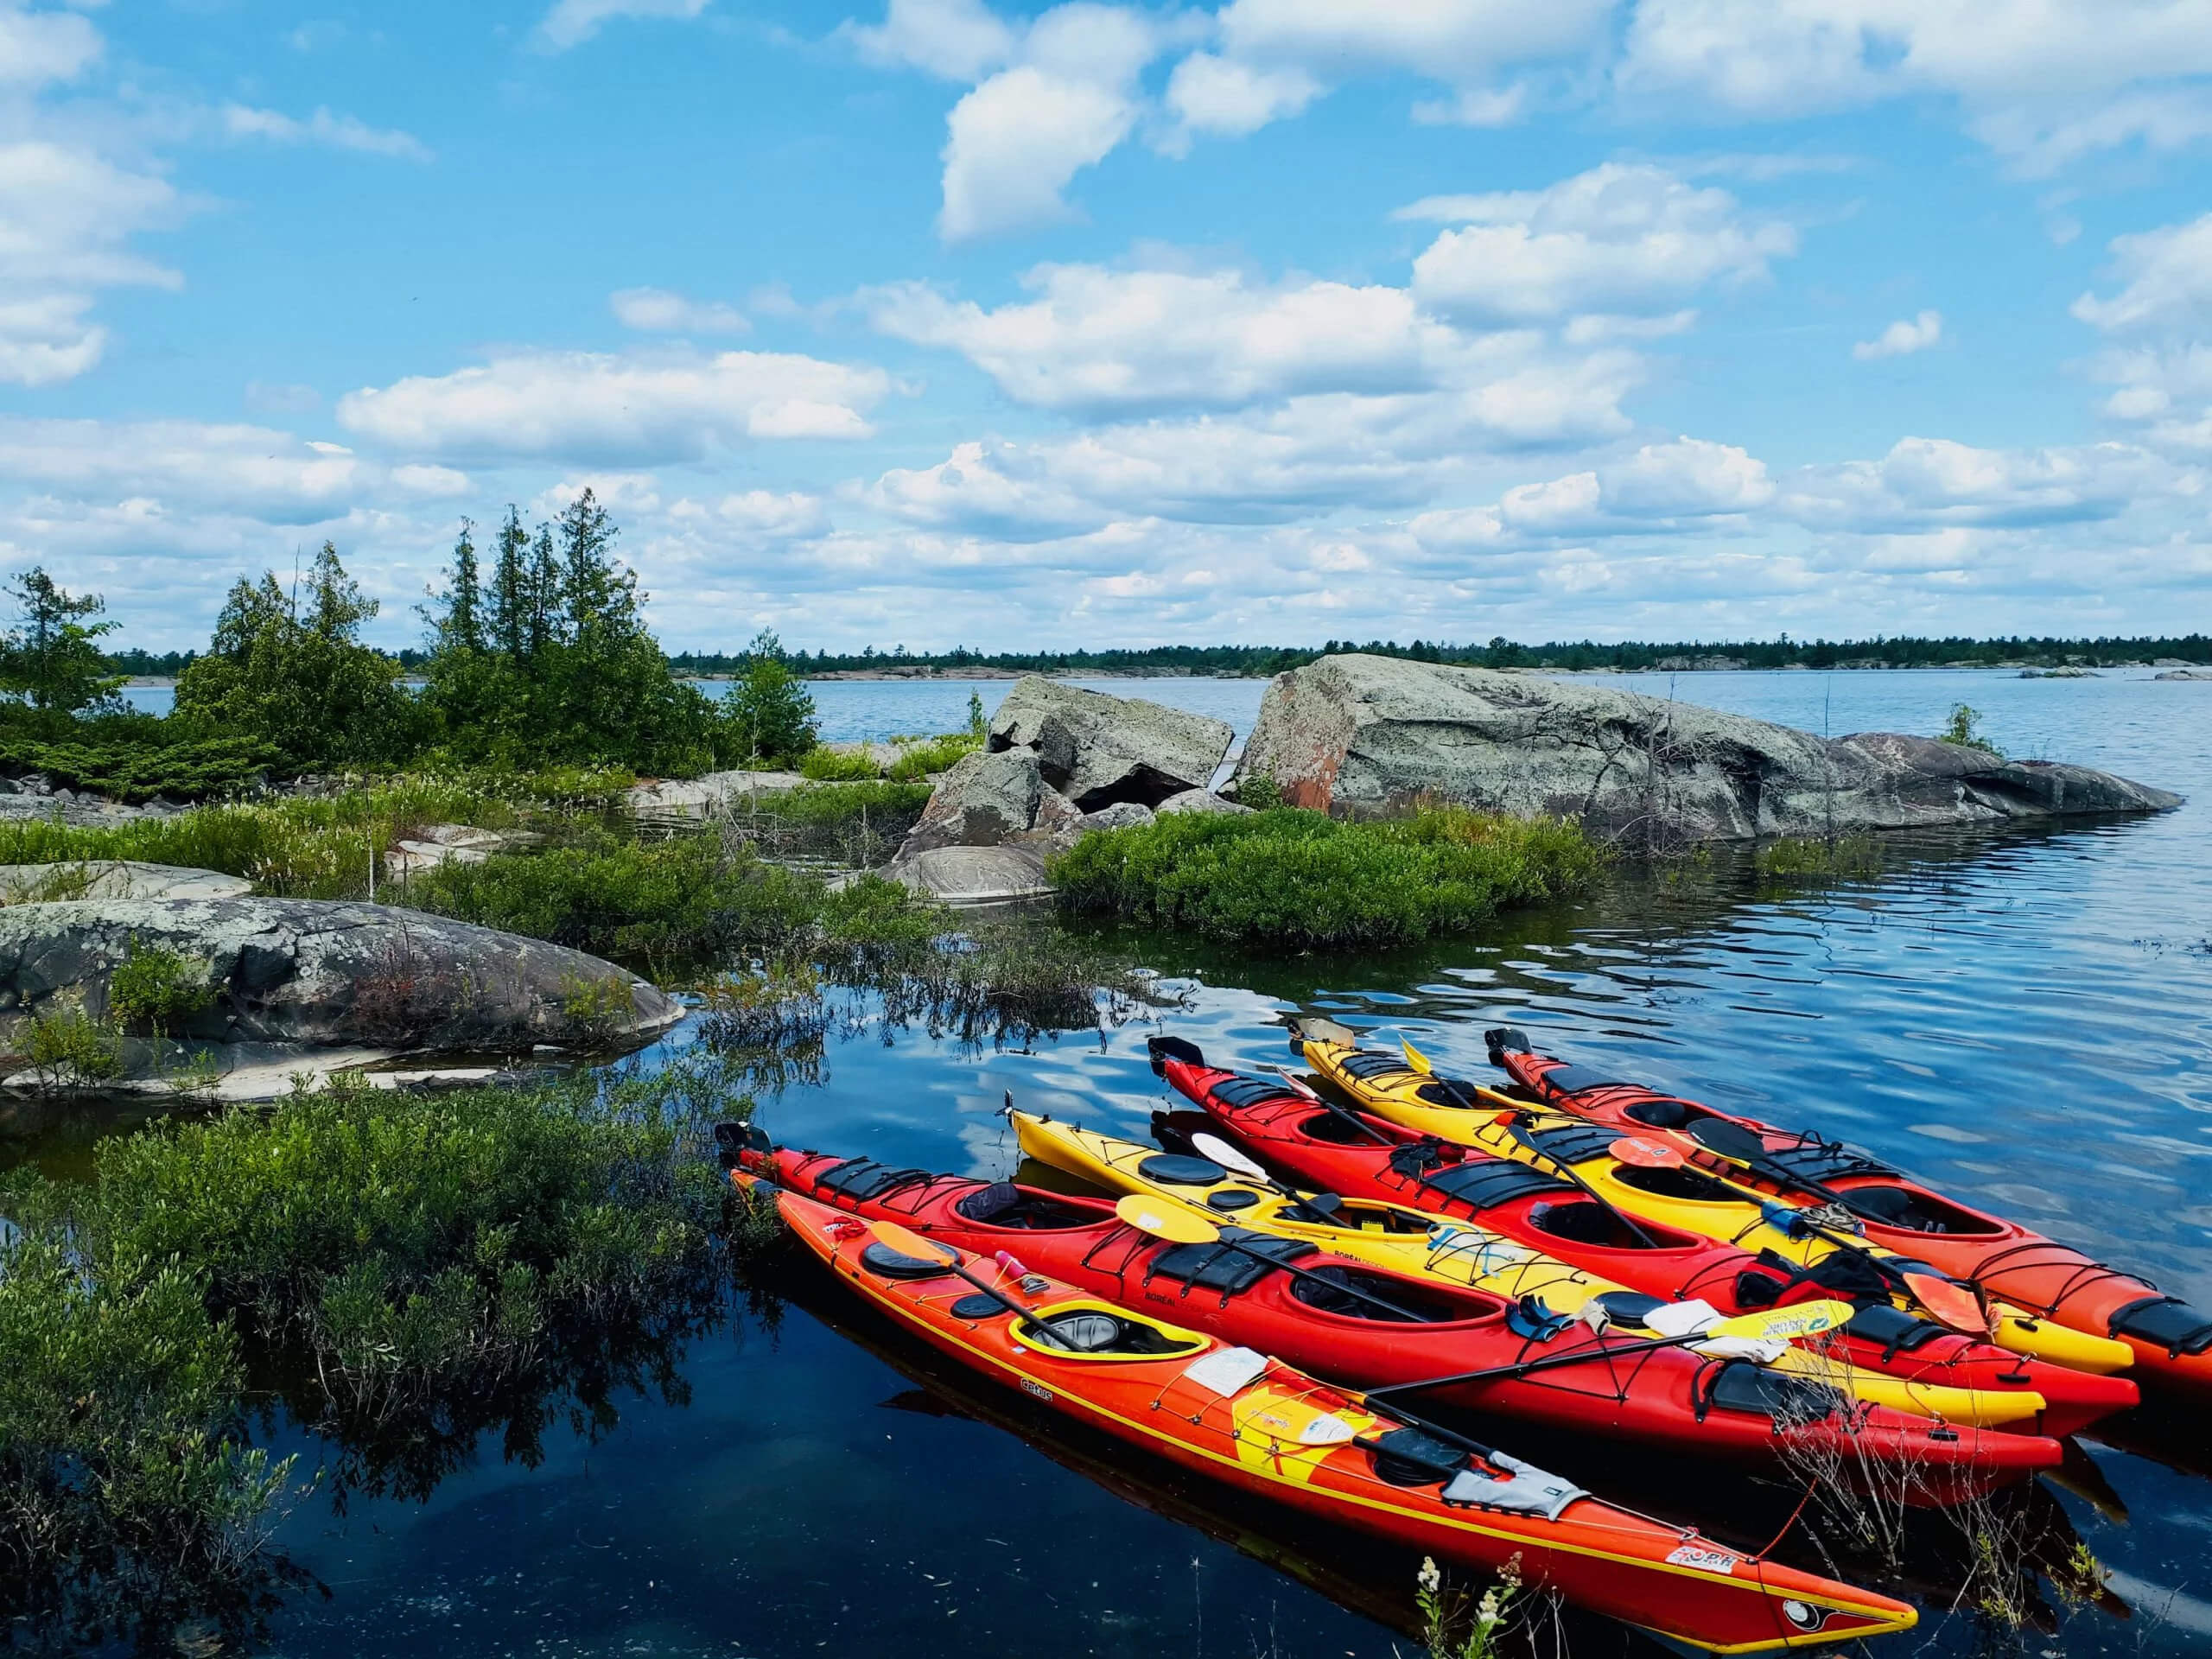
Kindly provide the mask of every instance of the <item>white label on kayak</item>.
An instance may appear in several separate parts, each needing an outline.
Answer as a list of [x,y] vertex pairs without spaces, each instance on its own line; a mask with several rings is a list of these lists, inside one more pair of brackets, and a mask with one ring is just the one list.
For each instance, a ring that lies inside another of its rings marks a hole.
[[1022,1377],[1018,1380],[1021,1389],[1039,1400],[1050,1402],[1055,1397],[1050,1389],[1027,1377]]
[[1213,1350],[1192,1363],[1183,1373],[1184,1377],[1211,1392],[1225,1397],[1240,1392],[1264,1372],[1269,1363],[1267,1357],[1247,1348],[1230,1347]]
[[1300,1432],[1298,1438],[1300,1444],[1307,1446],[1337,1445],[1347,1443],[1357,1438],[1357,1431],[1348,1423],[1332,1414],[1325,1414],[1311,1420]]
[[1687,1542],[1675,1548],[1665,1559],[1669,1563],[1720,1575],[1731,1575],[1740,1558],[1732,1553]]

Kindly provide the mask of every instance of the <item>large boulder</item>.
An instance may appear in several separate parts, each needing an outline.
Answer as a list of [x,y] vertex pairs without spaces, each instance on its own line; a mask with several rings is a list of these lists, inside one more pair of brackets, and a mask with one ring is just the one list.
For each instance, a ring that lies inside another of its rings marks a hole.
[[1041,897],[1051,891],[1040,851],[1033,846],[987,846],[952,845],[925,851],[894,865],[887,874],[916,892],[957,906],[998,903]]
[[1043,779],[1085,813],[1122,801],[1154,807],[1174,795],[1206,786],[1229,749],[1234,729],[1224,721],[1140,699],[1114,697],[1031,675],[1020,678],[996,710],[988,730],[992,751],[1027,750],[1035,754]]
[[2008,762],[1986,751],[1899,734],[1862,734],[1831,741],[1779,725],[1601,686],[1356,654],[1325,658],[1273,680],[1239,765],[1238,780],[1269,777],[1289,803],[1351,815],[1381,814],[1433,798],[1525,816],[1572,816],[1596,832],[1657,843],[2000,821],[2039,816],[2154,810],[2179,804],[2179,796],[2085,768],[2041,762]]
[[57,999],[104,1010],[110,976],[137,950],[162,946],[206,967],[215,997],[182,1036],[212,1041],[502,1049],[540,1044],[618,1043],[640,1039],[677,1022],[683,1010],[652,985],[605,961],[574,950],[416,912],[365,903],[259,898],[87,899],[0,908],[0,1037],[8,1036]]
[[976,752],[961,758],[938,781],[921,817],[902,846],[899,855],[902,861],[930,850],[957,845],[995,846],[1032,830],[1047,791],[1035,755],[1025,749],[998,753]]

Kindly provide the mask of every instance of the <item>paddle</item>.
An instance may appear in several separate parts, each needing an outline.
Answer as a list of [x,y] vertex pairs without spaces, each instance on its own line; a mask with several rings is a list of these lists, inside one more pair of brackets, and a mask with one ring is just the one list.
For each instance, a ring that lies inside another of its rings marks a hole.
[[1360,1115],[1325,1097],[1292,1073],[1288,1068],[1274,1065],[1263,1065],[1260,1069],[1278,1076],[1299,1095],[1351,1123],[1369,1137],[1386,1146],[1396,1145],[1392,1138],[1370,1123]]
[[1198,1132],[1191,1136],[1191,1144],[1200,1156],[1249,1181],[1262,1185],[1289,1198],[1324,1224],[1332,1224],[1335,1213],[1341,1206],[1342,1199],[1333,1193],[1305,1194],[1271,1176],[1264,1168],[1226,1141],[1206,1132]]
[[1224,1236],[1224,1229],[1198,1214],[1161,1204],[1144,1194],[1128,1194],[1116,1203],[1116,1214],[1124,1224],[1152,1236],[1179,1244],[1215,1244],[1281,1269],[1293,1275],[1326,1286],[1331,1291],[1351,1296],[1414,1324],[1446,1322],[1407,1310],[1382,1297],[1298,1267]]
[[[1884,1277],[1901,1286],[1941,1322],[1962,1333],[1982,1336],[1989,1332],[1988,1314],[1971,1294],[1949,1279],[1897,1267],[1892,1258],[1877,1255],[1863,1243],[1821,1225],[1802,1211],[1792,1210],[1784,1219],[1788,1224],[1802,1226],[1839,1248],[1861,1256]],[[1620,1162],[1640,1167],[1683,1169],[1688,1161],[1678,1147],[1664,1141],[1638,1136],[1617,1139],[1607,1150]],[[1764,1213],[1768,1200],[1756,1191],[1705,1171],[1693,1171],[1758,1204]]]
[[1656,1238],[1637,1220],[1602,1196],[1566,1162],[1547,1152],[1535,1142],[1532,1135],[1518,1123],[1509,1120],[1503,1124],[1510,1138],[1535,1156],[1543,1160],[1555,1173],[1583,1193],[1637,1236],[1648,1248],[1656,1249],[1666,1248]]
[[1055,1322],[1012,1300],[967,1269],[958,1251],[917,1234],[896,1224],[878,1218],[864,1221],[872,1235],[880,1243],[899,1254],[922,1260],[936,1259],[944,1262],[949,1271],[969,1284],[1020,1320],[1051,1333],[1055,1341],[1065,1344],[1071,1351],[1086,1351],[1071,1338],[1061,1332]]
[[1496,1378],[1522,1376],[1535,1371],[1628,1357],[1724,1338],[1785,1341],[1821,1334],[1845,1325],[1857,1311],[1848,1303],[1827,1300],[1722,1319],[1703,1330],[1604,1349],[1586,1350],[1570,1354],[1543,1356],[1517,1363],[1370,1389],[1370,1398]]

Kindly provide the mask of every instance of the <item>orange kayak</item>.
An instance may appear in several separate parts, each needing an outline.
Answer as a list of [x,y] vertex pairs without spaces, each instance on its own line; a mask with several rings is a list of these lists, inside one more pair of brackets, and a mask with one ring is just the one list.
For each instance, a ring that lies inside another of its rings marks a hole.
[[[1910,1605],[1765,1560],[1608,1504],[1503,1452],[1475,1446],[1361,1395],[1331,1387],[1273,1359],[1081,1293],[1039,1274],[1015,1276],[991,1260],[942,1245],[945,1257],[906,1255],[874,1237],[868,1222],[785,1191],[775,1197],[784,1223],[849,1289],[950,1357],[1064,1414],[1215,1480],[1397,1541],[1488,1575],[1507,1568],[1591,1610],[1717,1653],[1755,1652],[1850,1640],[1910,1628],[1917,1617]],[[955,1262],[989,1292],[952,1272]]]

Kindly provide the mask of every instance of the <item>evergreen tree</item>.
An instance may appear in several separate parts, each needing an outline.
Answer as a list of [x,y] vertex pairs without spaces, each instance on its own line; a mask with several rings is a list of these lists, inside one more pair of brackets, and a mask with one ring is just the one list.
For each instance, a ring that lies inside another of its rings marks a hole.
[[423,608],[440,648],[449,648],[472,653],[482,652],[485,643],[479,563],[473,538],[473,524],[464,517],[455,542],[451,574],[442,596],[434,594],[431,605]]
[[113,673],[97,641],[118,626],[112,621],[86,622],[104,612],[104,600],[98,594],[72,595],[61,588],[38,565],[14,577],[4,590],[19,606],[20,621],[0,648],[0,690],[17,695],[42,713],[73,715],[82,712],[121,712],[120,700],[114,696],[126,677]]
[[725,717],[741,736],[747,759],[795,760],[816,745],[815,707],[803,683],[791,673],[775,632],[764,629],[747,647],[748,666],[725,703]]
[[392,765],[410,758],[418,740],[420,712],[397,680],[397,663],[359,640],[359,630],[379,608],[346,572],[332,543],[325,542],[307,578],[305,609],[267,573],[257,585],[242,577],[232,586],[217,622],[210,652],[189,664],[177,681],[176,718],[211,736],[258,738],[271,744],[287,764],[299,767]]
[[493,649],[517,662],[526,654],[530,638],[530,607],[527,561],[530,538],[520,524],[517,509],[511,504],[499,535],[493,578],[489,597],[489,639]]

